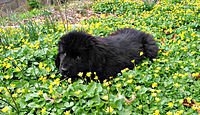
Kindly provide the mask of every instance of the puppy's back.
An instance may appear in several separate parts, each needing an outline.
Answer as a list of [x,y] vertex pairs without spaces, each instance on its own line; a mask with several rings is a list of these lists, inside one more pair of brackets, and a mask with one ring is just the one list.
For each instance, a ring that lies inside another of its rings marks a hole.
[[[136,57],[138,56],[140,52],[144,52],[144,55],[149,58],[152,59],[156,57],[157,57],[158,49],[158,45],[157,45],[155,40],[154,40],[152,35],[146,33],[138,30],[136,30],[132,28],[123,28],[125,29],[120,29],[115,32],[107,37],[106,38],[106,43],[114,47],[116,47],[126,52],[129,51],[128,53],[134,57]],[[129,52],[132,51],[132,53]]]

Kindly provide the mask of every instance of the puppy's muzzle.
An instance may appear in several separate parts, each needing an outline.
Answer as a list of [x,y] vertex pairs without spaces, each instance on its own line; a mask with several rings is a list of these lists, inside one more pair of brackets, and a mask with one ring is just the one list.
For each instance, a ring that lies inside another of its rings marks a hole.
[[63,68],[60,69],[60,73],[63,74],[68,74],[69,72],[70,71],[66,68],[61,67]]

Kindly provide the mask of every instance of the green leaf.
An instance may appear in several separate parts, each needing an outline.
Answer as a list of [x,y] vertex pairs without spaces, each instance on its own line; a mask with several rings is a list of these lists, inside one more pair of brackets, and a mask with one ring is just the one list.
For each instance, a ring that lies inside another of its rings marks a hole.
[[86,97],[84,98],[89,98],[94,97],[95,91],[97,87],[95,82],[91,82],[93,83],[90,83],[88,87],[86,93],[85,91]]
[[74,102],[70,102],[69,104],[69,102],[65,102],[64,105],[66,108],[71,107],[74,105]]
[[88,100],[88,102],[86,103],[89,107],[93,105],[92,104],[95,102],[92,100]]
[[30,103],[26,106],[33,108],[38,108],[43,107],[41,105],[37,104],[35,103],[37,102],[32,102]]
[[25,100],[21,98],[20,98],[18,102],[20,106],[20,108],[25,108],[27,104]]
[[[115,103],[117,106],[118,110],[120,110],[121,111],[123,107],[122,105],[123,103],[121,98],[119,101],[118,99]],[[124,99],[123,100],[124,102]]]
[[126,109],[122,111],[119,111],[119,115],[131,115],[134,114],[130,111],[132,110]]
[[102,84],[97,84],[97,93],[101,93],[103,90],[103,89],[101,85]]
[[37,94],[38,93],[32,93],[34,94],[29,94],[25,95],[25,100],[26,102],[36,97],[38,97]]

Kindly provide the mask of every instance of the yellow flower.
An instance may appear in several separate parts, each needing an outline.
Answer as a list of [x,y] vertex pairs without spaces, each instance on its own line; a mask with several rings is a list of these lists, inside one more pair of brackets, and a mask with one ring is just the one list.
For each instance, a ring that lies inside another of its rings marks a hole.
[[129,78],[133,78],[133,75],[131,74],[128,75]]
[[168,66],[167,68],[164,69],[168,71],[170,70]]
[[104,82],[103,85],[105,86],[109,86],[109,83],[108,82]]
[[20,93],[21,91],[20,87],[18,90],[17,88],[17,93]]
[[43,64],[45,68],[47,65],[47,64]]
[[47,92],[51,94],[52,92],[53,94],[53,90],[51,89]]
[[199,73],[193,73],[192,76],[195,77],[199,75]]
[[108,96],[103,96],[103,98],[101,99],[108,100]]
[[184,102],[182,98],[180,101],[179,99],[179,103],[182,104]]
[[17,95],[16,93],[11,95],[13,96],[11,97],[15,97],[16,99]]
[[43,80],[44,77],[42,75],[38,80],[41,81],[39,80]]
[[182,86],[180,84],[176,83],[175,82],[174,86],[178,87]]
[[[55,84],[59,85],[60,84],[60,80],[61,79],[58,78],[54,79],[53,84]],[[69,77],[69,79],[70,79],[70,78]],[[68,80],[68,82],[69,82],[69,81]]]
[[193,51],[192,50],[191,54],[195,54],[197,52]]
[[179,64],[183,63],[183,61],[178,61]]
[[68,80],[68,83],[71,83],[72,82],[70,77]]
[[48,67],[46,68],[47,72],[50,72],[51,70],[52,69]]
[[124,81],[127,79],[125,78],[121,79]]
[[152,93],[151,96],[153,97],[157,96],[157,93]]
[[49,77],[54,78],[55,78],[55,74],[53,74]]
[[158,86],[158,84],[157,83],[153,83],[152,86],[154,88]]
[[52,98],[54,99],[58,96],[55,95],[53,95]]
[[53,85],[49,85],[49,87],[47,88],[52,89],[53,87]]
[[103,82],[103,83],[107,82],[107,80],[106,78]]
[[114,86],[118,87],[121,87],[121,84],[119,83]]
[[180,66],[181,69],[185,68],[183,67],[185,66]]
[[173,112],[169,111],[165,114],[168,115],[172,115],[172,113]]
[[7,112],[9,109],[9,107],[7,106],[2,109],[0,110],[3,112]]
[[140,105],[138,107],[139,109],[143,109],[141,108],[144,106]]
[[157,73],[160,71],[158,70],[153,70]]
[[144,55],[143,54],[143,52],[140,52],[140,56]]
[[127,71],[124,69],[120,71],[122,72],[120,73],[125,73]]
[[70,111],[67,111],[63,113],[66,115],[69,115],[70,113]]
[[43,91],[39,90],[38,95],[42,95],[43,93]]
[[155,110],[155,114],[154,112],[155,115],[160,115],[160,111],[159,110]]
[[169,107],[173,107],[173,103],[171,102],[169,102],[168,105]]
[[179,110],[181,111],[177,111],[177,112],[179,115],[183,113],[185,111],[183,110]]
[[140,69],[142,67],[140,66],[136,66],[137,69]]
[[116,81],[119,81],[121,79],[119,78],[115,78]]
[[141,89],[141,86],[138,86],[134,89],[138,90]]
[[154,63],[156,60],[157,59],[153,59]]
[[44,68],[42,62],[39,63],[39,67],[42,71]]
[[46,110],[45,106],[41,111],[42,114],[44,114]]
[[9,94],[10,93],[6,91],[5,95],[7,95],[8,97]]
[[173,79],[176,79],[178,77],[175,75],[174,74]]
[[161,93],[162,90],[156,90],[157,93]]
[[14,88],[16,84],[10,84],[12,88]]
[[160,98],[156,98],[158,97],[155,98],[156,102],[159,102],[160,100]]
[[194,104],[191,108],[194,110],[198,109],[197,108]]
[[133,79],[129,79],[128,81],[127,79],[127,83],[132,83]]
[[86,75],[87,77],[91,77],[92,72],[91,74],[91,72],[87,72]]
[[3,77],[6,79],[8,79],[12,77],[8,75],[7,75]]
[[135,60],[131,60],[132,63],[135,63]]
[[44,77],[42,80],[43,84],[44,82],[45,84],[47,77]]
[[78,75],[80,77],[84,76],[83,75],[83,72],[79,72]]
[[9,64],[8,62],[6,65],[6,68],[10,68],[11,66],[10,62]]
[[151,92],[155,92],[157,90],[155,89],[150,89]]
[[105,112],[108,113],[112,113],[114,110],[111,106],[109,108],[108,106]]
[[155,78],[156,77],[160,76],[158,74],[154,74]]
[[79,95],[81,91],[82,90],[77,90],[79,91],[73,92],[78,95]]
[[193,99],[190,97],[185,98],[188,100],[186,101],[190,101],[189,102]]
[[21,71],[19,67],[16,67],[16,71],[18,72]]
[[94,76],[96,77],[93,79],[98,80],[98,76]]

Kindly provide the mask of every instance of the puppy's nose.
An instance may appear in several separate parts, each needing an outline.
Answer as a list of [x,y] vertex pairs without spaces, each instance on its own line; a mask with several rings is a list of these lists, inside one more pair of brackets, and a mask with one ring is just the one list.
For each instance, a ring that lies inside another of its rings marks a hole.
[[67,68],[63,68],[62,66],[61,70],[64,71],[68,71],[68,69]]

